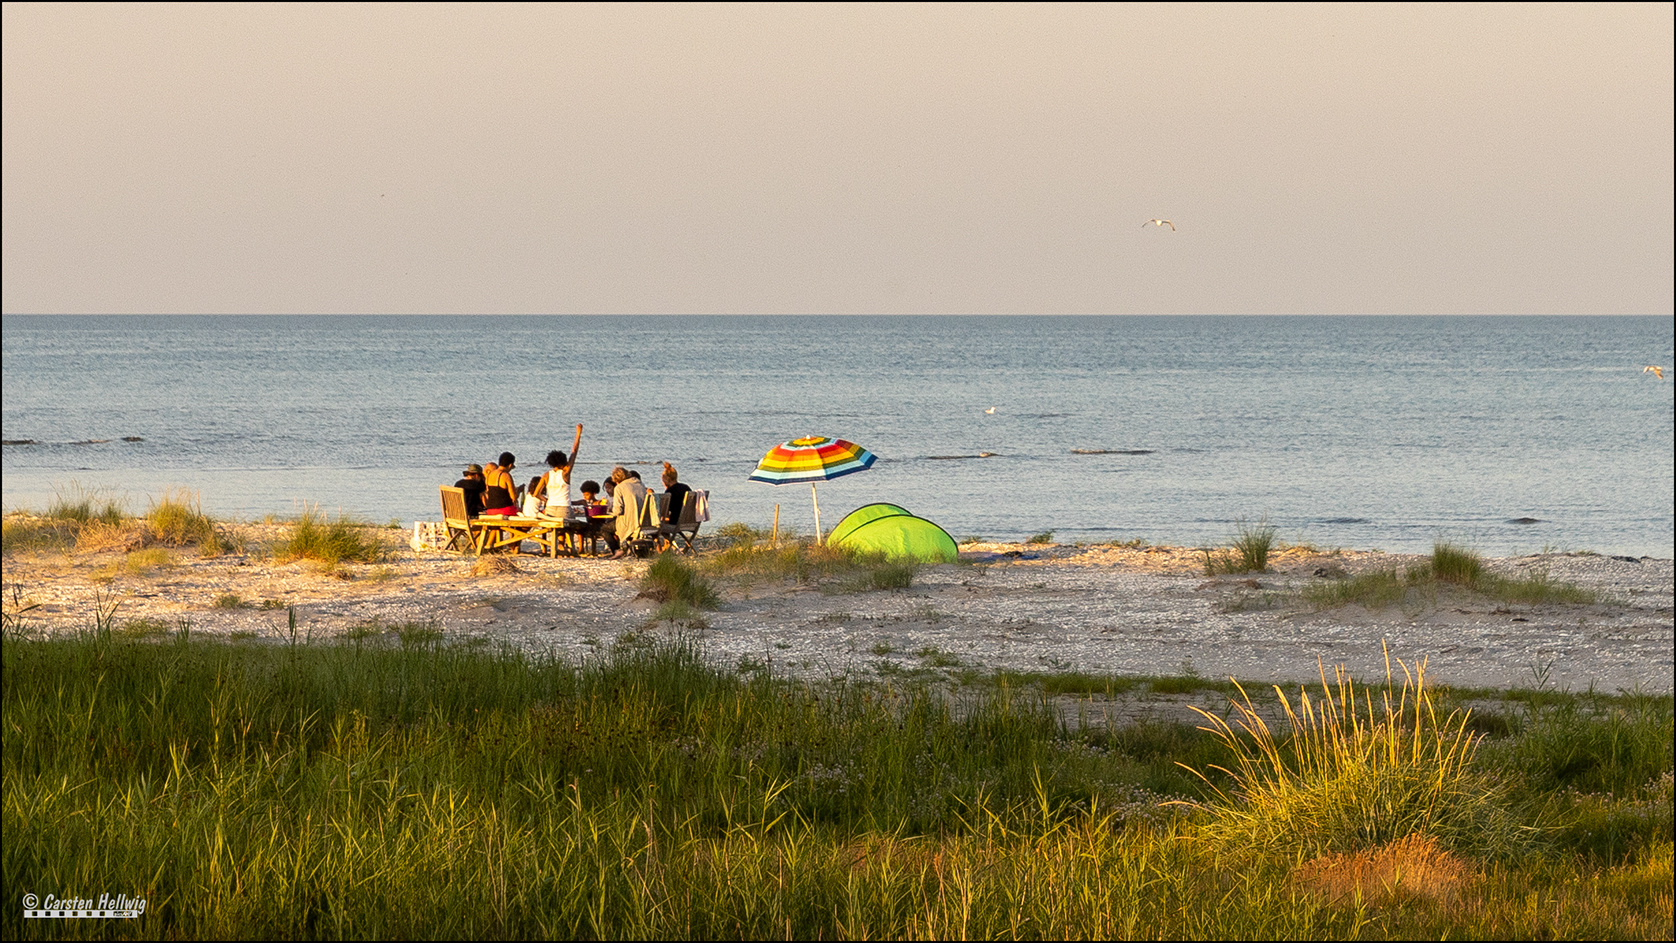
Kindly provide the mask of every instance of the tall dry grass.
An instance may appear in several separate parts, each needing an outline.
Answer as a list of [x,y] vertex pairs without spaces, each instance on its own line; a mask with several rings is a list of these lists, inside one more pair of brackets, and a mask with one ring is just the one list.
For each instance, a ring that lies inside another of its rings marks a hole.
[[1224,744],[1231,755],[1232,793],[1217,790],[1220,801],[1205,808],[1208,819],[1199,834],[1203,840],[1243,855],[1308,858],[1375,848],[1416,835],[1438,838],[1448,850],[1484,857],[1506,857],[1529,849],[1532,835],[1517,828],[1497,784],[1472,765],[1479,741],[1468,728],[1469,711],[1453,711],[1440,718],[1426,684],[1424,660],[1412,667],[1397,659],[1403,681],[1396,685],[1387,651],[1387,678],[1382,690],[1361,688],[1339,667],[1330,683],[1323,667],[1319,697],[1300,687],[1295,701],[1274,686],[1289,727],[1280,733],[1272,729],[1241,687],[1239,700],[1231,700],[1232,722],[1197,707],[1207,730]]

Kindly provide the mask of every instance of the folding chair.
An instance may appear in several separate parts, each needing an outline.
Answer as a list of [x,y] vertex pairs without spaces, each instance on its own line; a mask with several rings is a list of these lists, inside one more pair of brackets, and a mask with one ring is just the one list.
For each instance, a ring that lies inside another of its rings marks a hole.
[[[662,546],[688,553],[695,553],[694,543],[701,523],[708,520],[708,492],[695,489],[689,493],[683,506],[679,520],[672,524],[663,524],[659,533],[659,539]],[[660,494],[660,507],[666,509],[666,496]]]
[[484,530],[478,519],[468,517],[464,490],[458,487],[440,486],[443,522],[446,539],[445,548],[459,552],[480,552],[480,539]]
[[637,527],[631,540],[625,541],[624,547],[638,557],[645,557],[655,550],[661,526],[661,511],[666,495],[648,493],[636,510]]

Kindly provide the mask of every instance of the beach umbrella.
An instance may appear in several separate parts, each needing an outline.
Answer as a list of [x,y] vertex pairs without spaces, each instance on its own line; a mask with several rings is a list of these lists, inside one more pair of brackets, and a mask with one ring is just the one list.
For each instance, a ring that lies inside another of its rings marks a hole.
[[876,458],[871,452],[852,442],[820,436],[807,436],[776,445],[765,455],[748,479],[777,485],[810,482],[815,519],[817,542],[821,542],[821,528],[815,483],[870,469]]

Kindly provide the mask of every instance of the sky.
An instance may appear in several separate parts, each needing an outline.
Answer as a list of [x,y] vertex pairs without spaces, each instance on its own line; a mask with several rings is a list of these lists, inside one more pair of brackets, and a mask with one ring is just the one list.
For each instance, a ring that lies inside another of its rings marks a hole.
[[579,5],[50,5],[3,4],[3,312],[10,313],[812,313],[820,314],[1671,313],[1676,306],[1673,5]]

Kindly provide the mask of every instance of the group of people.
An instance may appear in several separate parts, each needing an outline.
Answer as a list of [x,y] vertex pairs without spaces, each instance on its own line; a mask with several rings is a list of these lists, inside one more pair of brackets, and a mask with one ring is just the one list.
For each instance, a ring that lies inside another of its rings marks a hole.
[[[588,479],[580,484],[581,500],[571,501],[571,462],[564,451],[552,450],[546,456],[547,471],[530,479],[526,485],[517,485],[511,475],[516,466],[516,455],[504,451],[493,464],[468,464],[463,478],[454,484],[465,492],[468,517],[518,516],[555,518],[573,522],[582,535],[604,537],[614,559],[626,554],[625,542],[634,538],[640,525],[635,512],[651,494],[638,472],[617,465],[603,483]],[[675,467],[665,461],[661,477],[668,500],[661,516],[661,526],[671,533],[678,525],[692,489],[680,481]]]

